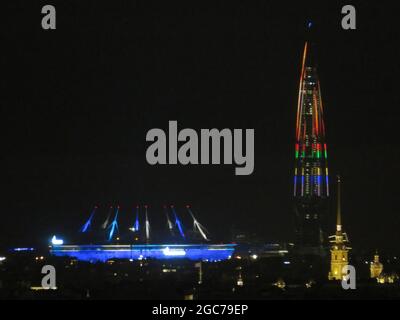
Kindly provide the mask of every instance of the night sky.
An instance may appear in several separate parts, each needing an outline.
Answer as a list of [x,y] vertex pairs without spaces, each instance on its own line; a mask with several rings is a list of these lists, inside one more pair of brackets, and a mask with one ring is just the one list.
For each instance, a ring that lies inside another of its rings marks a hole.
[[[133,1],[51,1],[9,1],[2,3],[0,68],[1,122],[1,176],[0,247],[44,243],[54,234],[73,234],[82,224],[95,204],[103,206],[119,203],[125,220],[133,219],[133,207],[137,204],[150,204],[150,220],[163,221],[161,205],[174,203],[184,216],[183,206],[190,203],[198,217],[216,239],[228,238],[232,226],[259,235],[269,241],[288,241],[294,238],[291,201],[293,177],[295,116],[301,55],[306,35],[306,22],[313,19],[318,52],[319,74],[325,111],[331,180],[339,172],[343,178],[343,223],[354,248],[393,248],[400,240],[400,211],[399,80],[400,62],[398,12],[387,3],[375,1],[350,2],[357,8],[357,30],[345,31],[340,26],[342,1]],[[234,176],[234,166],[149,166],[145,160],[147,130],[158,127],[167,130],[169,120],[177,120],[180,128],[255,128],[255,172],[249,176]],[[57,9],[57,30],[47,32],[41,28],[41,6],[52,3]],[[334,231],[334,207],[332,203],[329,234]]]

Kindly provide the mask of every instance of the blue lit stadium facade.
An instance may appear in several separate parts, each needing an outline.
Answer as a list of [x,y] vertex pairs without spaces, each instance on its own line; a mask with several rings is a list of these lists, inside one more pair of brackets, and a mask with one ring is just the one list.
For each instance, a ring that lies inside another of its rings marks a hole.
[[75,258],[80,261],[97,262],[105,262],[114,259],[129,259],[133,260],[152,259],[187,259],[197,261],[220,261],[230,259],[233,254],[235,248],[235,244],[146,244],[144,245],[52,245],[50,252],[53,256]]
[[[140,260],[145,259],[186,259],[196,261],[219,261],[228,259],[232,256],[235,249],[235,244],[208,244],[210,240],[207,235],[207,230],[198,222],[189,205],[185,207],[188,213],[186,217],[191,220],[193,228],[184,230],[183,224],[174,206],[164,206],[164,214],[166,218],[167,237],[161,237],[161,241],[154,237],[154,229],[150,228],[150,222],[147,205],[142,206],[142,214],[140,214],[140,206],[136,206],[134,217],[134,222],[127,227],[120,228],[118,220],[121,212],[121,206],[111,207],[103,213],[103,219],[98,215],[102,213],[98,206],[94,206],[88,218],[80,230],[79,245],[65,244],[63,240],[54,235],[51,241],[50,253],[54,256],[75,258],[81,261],[96,262],[104,262],[114,259]],[[166,244],[159,244],[163,240]],[[99,239],[98,234],[103,235]],[[140,215],[143,220],[140,222]]]

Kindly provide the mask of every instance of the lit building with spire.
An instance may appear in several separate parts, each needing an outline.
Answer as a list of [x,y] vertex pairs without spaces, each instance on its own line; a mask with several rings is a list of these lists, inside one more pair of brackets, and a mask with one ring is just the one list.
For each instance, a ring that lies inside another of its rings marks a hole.
[[347,234],[343,232],[342,226],[341,211],[341,180],[339,175],[337,178],[337,212],[336,231],[335,235],[329,237],[331,244],[331,260],[330,271],[328,276],[329,280],[342,280],[344,275],[343,271],[343,267],[348,266],[348,253],[350,249],[346,244],[348,240]]
[[374,260],[370,265],[370,277],[373,278],[377,278],[382,274],[383,268],[383,264],[380,262],[378,252],[376,252],[374,256]]

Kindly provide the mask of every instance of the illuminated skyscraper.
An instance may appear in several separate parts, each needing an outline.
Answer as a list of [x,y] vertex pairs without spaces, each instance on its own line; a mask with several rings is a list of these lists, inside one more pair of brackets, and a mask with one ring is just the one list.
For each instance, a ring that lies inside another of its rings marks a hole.
[[325,214],[329,192],[329,184],[327,158],[327,146],[325,138],[325,129],[323,108],[320,85],[317,72],[312,44],[306,41],[303,53],[297,107],[295,147],[294,189],[296,228],[297,244],[300,248],[307,249],[308,247],[310,253],[315,252],[321,252],[324,236],[322,229],[322,220]]

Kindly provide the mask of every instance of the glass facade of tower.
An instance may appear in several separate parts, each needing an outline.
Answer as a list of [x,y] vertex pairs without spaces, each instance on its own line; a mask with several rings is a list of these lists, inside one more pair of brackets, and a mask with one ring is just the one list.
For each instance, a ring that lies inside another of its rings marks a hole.
[[295,199],[296,221],[297,241],[300,245],[309,246],[320,246],[323,241],[322,225],[321,221],[326,207],[326,198],[329,197],[329,181],[327,159],[328,153],[325,138],[325,130],[323,108],[320,86],[316,67],[312,51],[310,45],[306,42],[304,47],[299,89],[296,123],[294,186],[293,194]]

